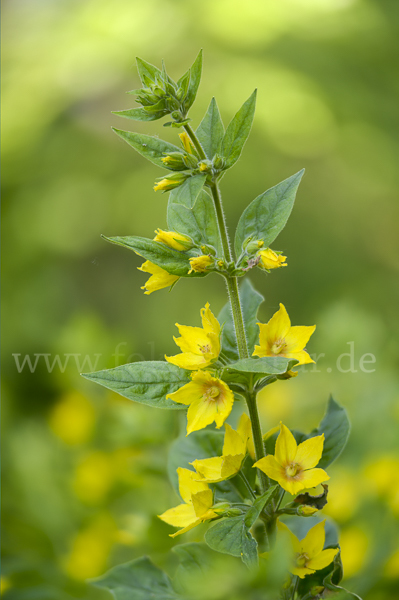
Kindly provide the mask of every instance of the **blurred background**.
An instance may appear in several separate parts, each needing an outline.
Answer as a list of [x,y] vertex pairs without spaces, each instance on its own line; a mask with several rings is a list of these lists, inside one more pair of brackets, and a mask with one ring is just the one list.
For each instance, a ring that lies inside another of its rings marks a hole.
[[[259,90],[254,128],[239,164],[223,179],[222,190],[231,233],[244,207],[259,194],[305,166],[306,170],[292,217],[273,247],[287,255],[289,267],[270,274],[251,273],[251,280],[266,298],[259,316],[266,322],[283,301],[295,325],[318,325],[307,350],[319,357],[318,362],[292,381],[275,383],[258,399],[265,431],[283,419],[288,426],[308,431],[318,424],[330,393],[348,409],[353,425],[349,445],[330,470],[330,501],[325,512],[339,523],[346,584],[368,600],[391,600],[398,585],[399,564],[398,333],[398,62],[399,7],[397,0],[262,0],[242,1],[118,0],[5,0],[3,7],[3,550],[2,596],[11,600],[107,599],[108,595],[85,584],[111,566],[148,553],[158,565],[169,565],[170,528],[155,517],[178,500],[166,478],[166,449],[184,426],[182,415],[133,404],[82,379],[79,373],[174,353],[175,322],[199,325],[199,310],[208,300],[217,314],[226,300],[223,282],[213,275],[199,281],[181,280],[170,294],[165,289],[146,297],[140,288],[147,279],[137,268],[142,261],[131,252],[105,243],[99,234],[152,236],[156,227],[166,228],[166,196],[151,190],[160,172],[111,132],[111,125],[176,140],[178,130],[163,129],[162,122],[143,124],[116,118],[110,111],[133,107],[132,97],[124,92],[139,87],[135,55],[159,65],[162,57],[175,80],[191,65],[201,46],[204,50],[204,71],[198,98],[190,115],[196,127],[214,94],[226,124],[255,87]],[[176,542],[202,538],[197,529]]]

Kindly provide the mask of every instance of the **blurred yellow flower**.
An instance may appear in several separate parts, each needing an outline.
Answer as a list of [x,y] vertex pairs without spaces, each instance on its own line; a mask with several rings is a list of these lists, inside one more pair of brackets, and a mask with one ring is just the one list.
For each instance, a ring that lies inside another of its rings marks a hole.
[[332,475],[331,483],[329,483],[328,499],[328,503],[323,509],[326,515],[330,516],[340,523],[347,521],[354,515],[358,508],[360,499],[364,491],[364,481],[359,477],[359,473],[340,467],[334,467],[334,472]]
[[314,468],[318,463],[322,455],[324,440],[324,434],[307,439],[298,446],[294,437],[288,428],[282,422],[280,425],[280,433],[277,439],[275,449],[275,456],[268,455],[257,462],[252,466],[259,468],[272,479],[278,482],[281,487],[293,495],[304,489],[315,487],[322,482],[326,481],[330,478],[323,469],[318,468]]
[[247,444],[251,436],[251,422],[247,414],[243,413],[238,426],[237,431],[233,430],[229,424],[225,424],[225,435],[222,456],[209,458],[200,460],[196,460],[190,464],[194,467],[201,480],[209,483],[213,483],[229,479],[238,473],[241,467],[242,462],[245,457],[247,449]]
[[48,419],[49,426],[53,433],[69,445],[78,445],[87,442],[91,436],[94,428],[96,417],[96,413],[94,407],[86,397],[77,392],[70,392],[65,395],[54,405],[49,414]]
[[188,531],[203,522],[214,518],[218,516],[216,512],[212,510],[213,502],[213,494],[207,483],[197,481],[198,476],[195,472],[188,469],[178,468],[177,471],[179,479],[179,493],[184,502],[176,507],[168,510],[158,517],[163,521],[173,526],[183,528],[169,536],[174,537]]
[[1,596],[9,589],[12,587],[11,582],[9,578],[4,576],[1,576],[0,579],[0,592]]
[[283,304],[280,303],[280,309],[272,317],[267,324],[258,323],[260,330],[260,345],[255,347],[253,356],[265,357],[268,356],[279,356],[296,359],[301,364],[313,363],[314,362],[304,348],[310,337],[315,330],[316,326],[298,326],[292,327],[288,314]]
[[202,255],[202,256],[190,258],[189,260],[191,268],[189,272],[189,274],[193,272],[206,272],[208,267],[214,262],[213,258],[208,255]]
[[360,572],[364,566],[366,561],[370,542],[369,537],[364,529],[356,526],[352,526],[342,530],[340,536],[340,543],[342,559],[345,575],[350,577]]
[[181,368],[189,370],[195,370],[207,367],[219,356],[220,350],[220,326],[209,307],[209,303],[207,303],[205,308],[201,309],[202,324],[202,328],[196,327],[184,326],[176,324],[182,337],[173,339],[182,351],[182,354],[170,357],[165,356],[167,361]]
[[92,451],[82,458],[77,466],[73,482],[73,488],[76,495],[82,502],[89,504],[96,504],[100,503],[104,500],[115,480],[116,475],[112,458],[109,454],[101,451]]
[[388,577],[394,579],[398,579],[399,577],[399,547],[390,557],[387,562],[384,569],[384,574]]
[[287,257],[277,253],[270,248],[264,249],[266,250],[261,250],[258,254],[260,257],[260,263],[266,270],[270,270],[278,268],[287,266],[286,259]]
[[105,513],[100,513],[90,525],[78,532],[72,542],[70,553],[63,561],[63,567],[66,573],[72,578],[83,581],[89,578],[96,577],[103,573],[106,567],[109,554],[117,536],[117,528],[115,522],[109,514]]
[[216,378],[212,377],[208,371],[197,371],[192,374],[192,381],[185,385],[175,392],[166,396],[176,402],[189,405],[187,416],[187,435],[194,431],[202,429],[214,421],[217,428],[220,428],[230,413],[234,402],[234,395],[226,383]]
[[399,472],[399,459],[395,454],[383,456],[369,463],[365,468],[364,474],[369,484],[369,488],[383,498],[388,504],[395,515],[399,515],[399,482],[398,478],[393,477],[393,474]]
[[323,569],[331,563],[340,549],[329,549],[323,550],[325,541],[325,521],[320,522],[310,529],[305,538],[299,540],[284,523],[278,521],[278,527],[279,531],[287,533],[290,537],[292,547],[294,554],[294,561],[293,565],[290,569],[291,573],[302,578],[319,570]]

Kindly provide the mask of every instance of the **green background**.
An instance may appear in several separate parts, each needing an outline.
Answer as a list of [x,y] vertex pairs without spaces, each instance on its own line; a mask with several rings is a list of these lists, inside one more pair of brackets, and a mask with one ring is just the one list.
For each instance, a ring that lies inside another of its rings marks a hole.
[[[305,166],[306,170],[291,219],[273,246],[288,256],[288,267],[266,275],[258,271],[250,279],[266,298],[259,317],[266,322],[283,301],[295,325],[318,325],[307,350],[320,356],[317,369],[308,366],[295,380],[275,383],[258,401],[265,431],[283,420],[287,426],[309,430],[318,424],[330,392],[348,409],[353,425],[350,443],[336,465],[330,467],[330,502],[325,512],[339,521],[347,586],[370,600],[392,599],[399,571],[398,394],[398,91],[399,8],[396,0],[255,0],[245,5],[242,1],[106,0],[46,1],[3,3],[3,571],[2,588],[5,599],[107,598],[107,593],[86,586],[85,579],[100,575],[110,566],[149,553],[157,564],[169,566],[170,528],[155,517],[178,502],[166,478],[166,448],[184,426],[184,416],[134,405],[83,380],[78,373],[174,353],[175,322],[199,325],[199,310],[208,300],[217,314],[226,300],[223,282],[214,275],[200,280],[181,280],[171,293],[164,290],[146,297],[140,289],[146,276],[136,270],[141,261],[134,254],[101,241],[100,234],[153,236],[154,229],[165,226],[167,196],[151,189],[161,171],[143,159],[112,133],[111,126],[159,135],[175,143],[178,130],[163,129],[161,123],[140,123],[119,119],[110,112],[133,107],[132,98],[123,92],[140,87],[134,61],[136,54],[158,65],[162,57],[175,80],[191,65],[200,47],[204,49],[204,77],[190,118],[196,127],[214,94],[226,124],[254,88],[258,88],[258,104],[252,133],[239,163],[221,182],[229,229],[232,234],[243,208],[257,195]],[[236,597],[234,578],[225,579],[215,598]],[[182,541],[202,539],[203,530],[195,530]],[[359,363],[365,354],[373,354],[376,363]],[[33,372],[22,362],[29,354]],[[243,407],[237,405],[232,424]]]

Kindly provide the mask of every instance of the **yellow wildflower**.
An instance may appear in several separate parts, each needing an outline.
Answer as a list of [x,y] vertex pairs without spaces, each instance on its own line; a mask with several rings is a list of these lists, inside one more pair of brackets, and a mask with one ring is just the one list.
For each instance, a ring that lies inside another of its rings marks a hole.
[[187,413],[187,435],[194,431],[202,429],[214,421],[219,429],[231,412],[234,401],[234,395],[226,383],[216,378],[212,377],[208,371],[197,371],[192,374],[192,381],[182,387],[175,392],[166,396],[176,402],[190,406]]
[[280,356],[299,360],[298,364],[305,364],[314,362],[304,348],[310,337],[315,330],[316,326],[298,326],[292,327],[290,320],[284,305],[280,303],[280,308],[272,317],[267,324],[258,323],[260,330],[260,345],[255,347],[253,356],[265,357],[272,356]]
[[213,263],[213,258],[208,255],[202,255],[202,256],[190,258],[189,260],[191,268],[189,272],[189,274],[193,272],[206,272],[208,267]]
[[287,266],[286,259],[287,257],[277,253],[270,248],[260,251],[259,255],[261,259],[261,265],[267,270],[269,270],[281,267]]
[[160,242],[176,250],[183,251],[187,249],[191,241],[187,236],[171,231],[166,231],[159,229],[155,230],[156,235],[153,240]]
[[188,531],[203,522],[218,517],[217,513],[212,510],[213,502],[213,493],[206,483],[197,481],[197,474],[189,469],[179,468],[177,470],[179,481],[179,492],[184,502],[176,507],[168,510],[158,517],[163,521],[175,527],[183,527],[180,530],[169,536],[174,537]]
[[247,415],[243,412],[236,432],[229,424],[225,423],[225,435],[222,456],[209,458],[201,460],[195,460],[192,464],[199,476],[201,480],[211,483],[222,481],[230,478],[236,475],[239,471],[246,454],[248,441],[251,435],[251,421]]
[[165,192],[173,189],[179,186],[186,180],[189,175],[185,173],[175,172],[173,175],[167,176],[157,181],[153,187],[154,191],[163,191]]
[[179,134],[179,137],[183,146],[183,147],[187,153],[192,154],[193,154],[194,148],[194,147],[187,133],[185,132]]
[[328,566],[334,559],[340,549],[329,549],[323,550],[325,541],[325,521],[318,523],[310,529],[305,538],[299,540],[284,523],[278,521],[278,528],[281,532],[285,532],[289,534],[294,554],[294,562],[290,569],[291,573],[298,576],[303,579],[306,575],[311,574],[318,570],[321,570]]
[[314,468],[318,463],[322,455],[324,440],[324,434],[307,439],[298,446],[293,435],[286,426],[280,423],[280,433],[277,439],[275,449],[275,455],[268,455],[257,462],[253,465],[265,473],[272,479],[278,482],[283,489],[294,495],[303,489],[316,487],[319,484],[330,479],[324,469]]
[[[147,260],[137,269],[143,272],[149,273],[152,275],[141,289],[146,290],[144,294],[148,295],[155,291],[168,287],[175,283],[179,278],[178,276],[171,274],[162,268]],[[190,238],[175,232],[171,232],[158,229],[154,231],[156,234],[153,240],[160,242],[174,249],[181,251],[187,249],[187,244],[185,245],[179,242],[190,242]]]
[[176,324],[182,337],[176,338],[174,336],[174,341],[182,351],[182,354],[170,357],[165,356],[167,361],[181,368],[189,370],[195,370],[208,367],[214,360],[218,358],[220,351],[220,326],[217,320],[209,308],[209,303],[207,303],[205,308],[201,309],[202,324],[203,328],[186,326]]

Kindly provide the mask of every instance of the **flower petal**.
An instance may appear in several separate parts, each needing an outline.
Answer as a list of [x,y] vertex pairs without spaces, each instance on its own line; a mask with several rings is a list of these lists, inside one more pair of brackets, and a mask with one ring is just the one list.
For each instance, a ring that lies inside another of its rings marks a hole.
[[267,456],[263,458],[256,462],[253,466],[258,468],[266,474],[272,479],[279,482],[284,478],[284,470],[281,466],[275,459],[275,457],[271,455],[267,455]]
[[307,575],[313,574],[315,571],[306,567],[290,567],[290,572],[295,575],[299,576],[302,579]]
[[311,336],[314,332],[316,328],[316,325],[312,326],[297,326],[291,327],[289,331],[285,336],[285,344],[287,352],[296,352],[300,351],[304,349]]
[[192,381],[179,388],[177,391],[167,395],[166,397],[178,403],[188,405],[193,402],[194,399],[202,398],[202,386],[194,381]]
[[192,495],[192,502],[195,512],[196,516],[200,518],[212,507],[213,503],[213,494],[212,490],[208,488],[208,489],[198,492]]
[[285,338],[291,327],[291,322],[287,312],[284,305],[280,303],[280,307],[278,311],[274,314],[267,324],[267,333],[270,345],[272,345],[276,340]]
[[197,327],[187,326],[176,324],[178,328],[181,337],[178,338],[174,337],[174,342],[178,345],[182,352],[192,352],[196,354],[201,353],[200,347],[205,347],[209,344],[209,340],[207,335],[205,331],[201,328]]
[[324,443],[324,434],[312,437],[299,444],[295,458],[295,462],[300,465],[303,470],[310,469],[316,466],[320,460],[322,455]]
[[314,527],[310,529],[305,538],[300,541],[301,552],[306,553],[310,559],[314,558],[322,552],[324,546],[325,540],[325,520],[316,524]]
[[221,472],[222,480],[228,479],[232,477],[238,473],[241,467],[242,462],[245,457],[245,453],[232,456],[228,455],[223,457],[223,460]]
[[202,325],[204,330],[207,334],[212,333],[219,337],[220,331],[220,325],[218,321],[210,309],[209,303],[207,303],[201,311]]
[[222,477],[221,473],[223,461],[223,457],[213,457],[209,458],[200,460],[196,460],[190,463],[195,469],[198,474],[200,479],[206,480],[208,482],[212,482],[221,481]]
[[190,370],[195,370],[207,367],[211,362],[205,358],[205,356],[187,352],[177,355],[169,357],[165,356],[166,361],[179,367],[183,369]]
[[330,478],[324,470],[319,468],[311,469],[301,472],[299,476],[299,482],[303,485],[302,489],[314,488],[321,483],[329,480]]
[[238,432],[232,429],[230,425],[226,423],[225,426],[225,432],[223,450],[223,456],[229,455],[233,456],[239,454],[245,454],[246,448],[246,443]]
[[178,276],[170,274],[165,270],[160,267],[149,261],[146,261],[137,269],[143,272],[150,273],[152,277],[150,277],[142,288],[145,290],[145,294],[148,295],[155,291],[168,287],[178,280],[180,278]]
[[294,366],[296,367],[303,364],[308,364],[313,363],[315,362],[305,350],[301,350],[303,351],[293,352],[281,352],[280,356],[297,360],[299,362]]
[[251,421],[249,417],[246,413],[243,413],[240,418],[237,430],[241,437],[244,441],[246,445],[251,437],[252,436]]
[[191,503],[192,495],[200,492],[210,490],[207,484],[203,482],[198,481],[197,473],[191,470],[179,467],[177,470],[179,481],[179,493],[183,500],[187,503]]
[[170,509],[165,512],[161,515],[158,515],[160,519],[170,525],[177,527],[185,527],[197,520],[194,508],[192,504],[182,504],[178,506]]
[[319,570],[323,569],[331,563],[336,555],[339,551],[338,547],[337,549],[328,549],[324,550],[319,554],[313,558],[310,559],[307,563],[308,567],[315,570]]
[[215,421],[218,414],[217,403],[212,400],[204,400],[203,397],[196,399],[191,403],[187,413],[187,435],[194,431],[196,431],[204,428],[208,425]]
[[185,533],[202,523],[202,521],[201,519],[197,519],[187,526],[173,534],[168,534],[171,536],[169,537],[175,538],[175,537]]
[[278,519],[277,522],[277,527],[280,532],[289,535],[290,540],[293,550],[295,554],[300,552],[300,543],[298,539],[295,535],[289,528],[286,524],[282,522]]
[[277,439],[275,449],[275,458],[280,465],[284,467],[293,462],[295,458],[297,450],[297,444],[295,439],[293,435],[289,429],[281,422],[280,425],[280,433]]

